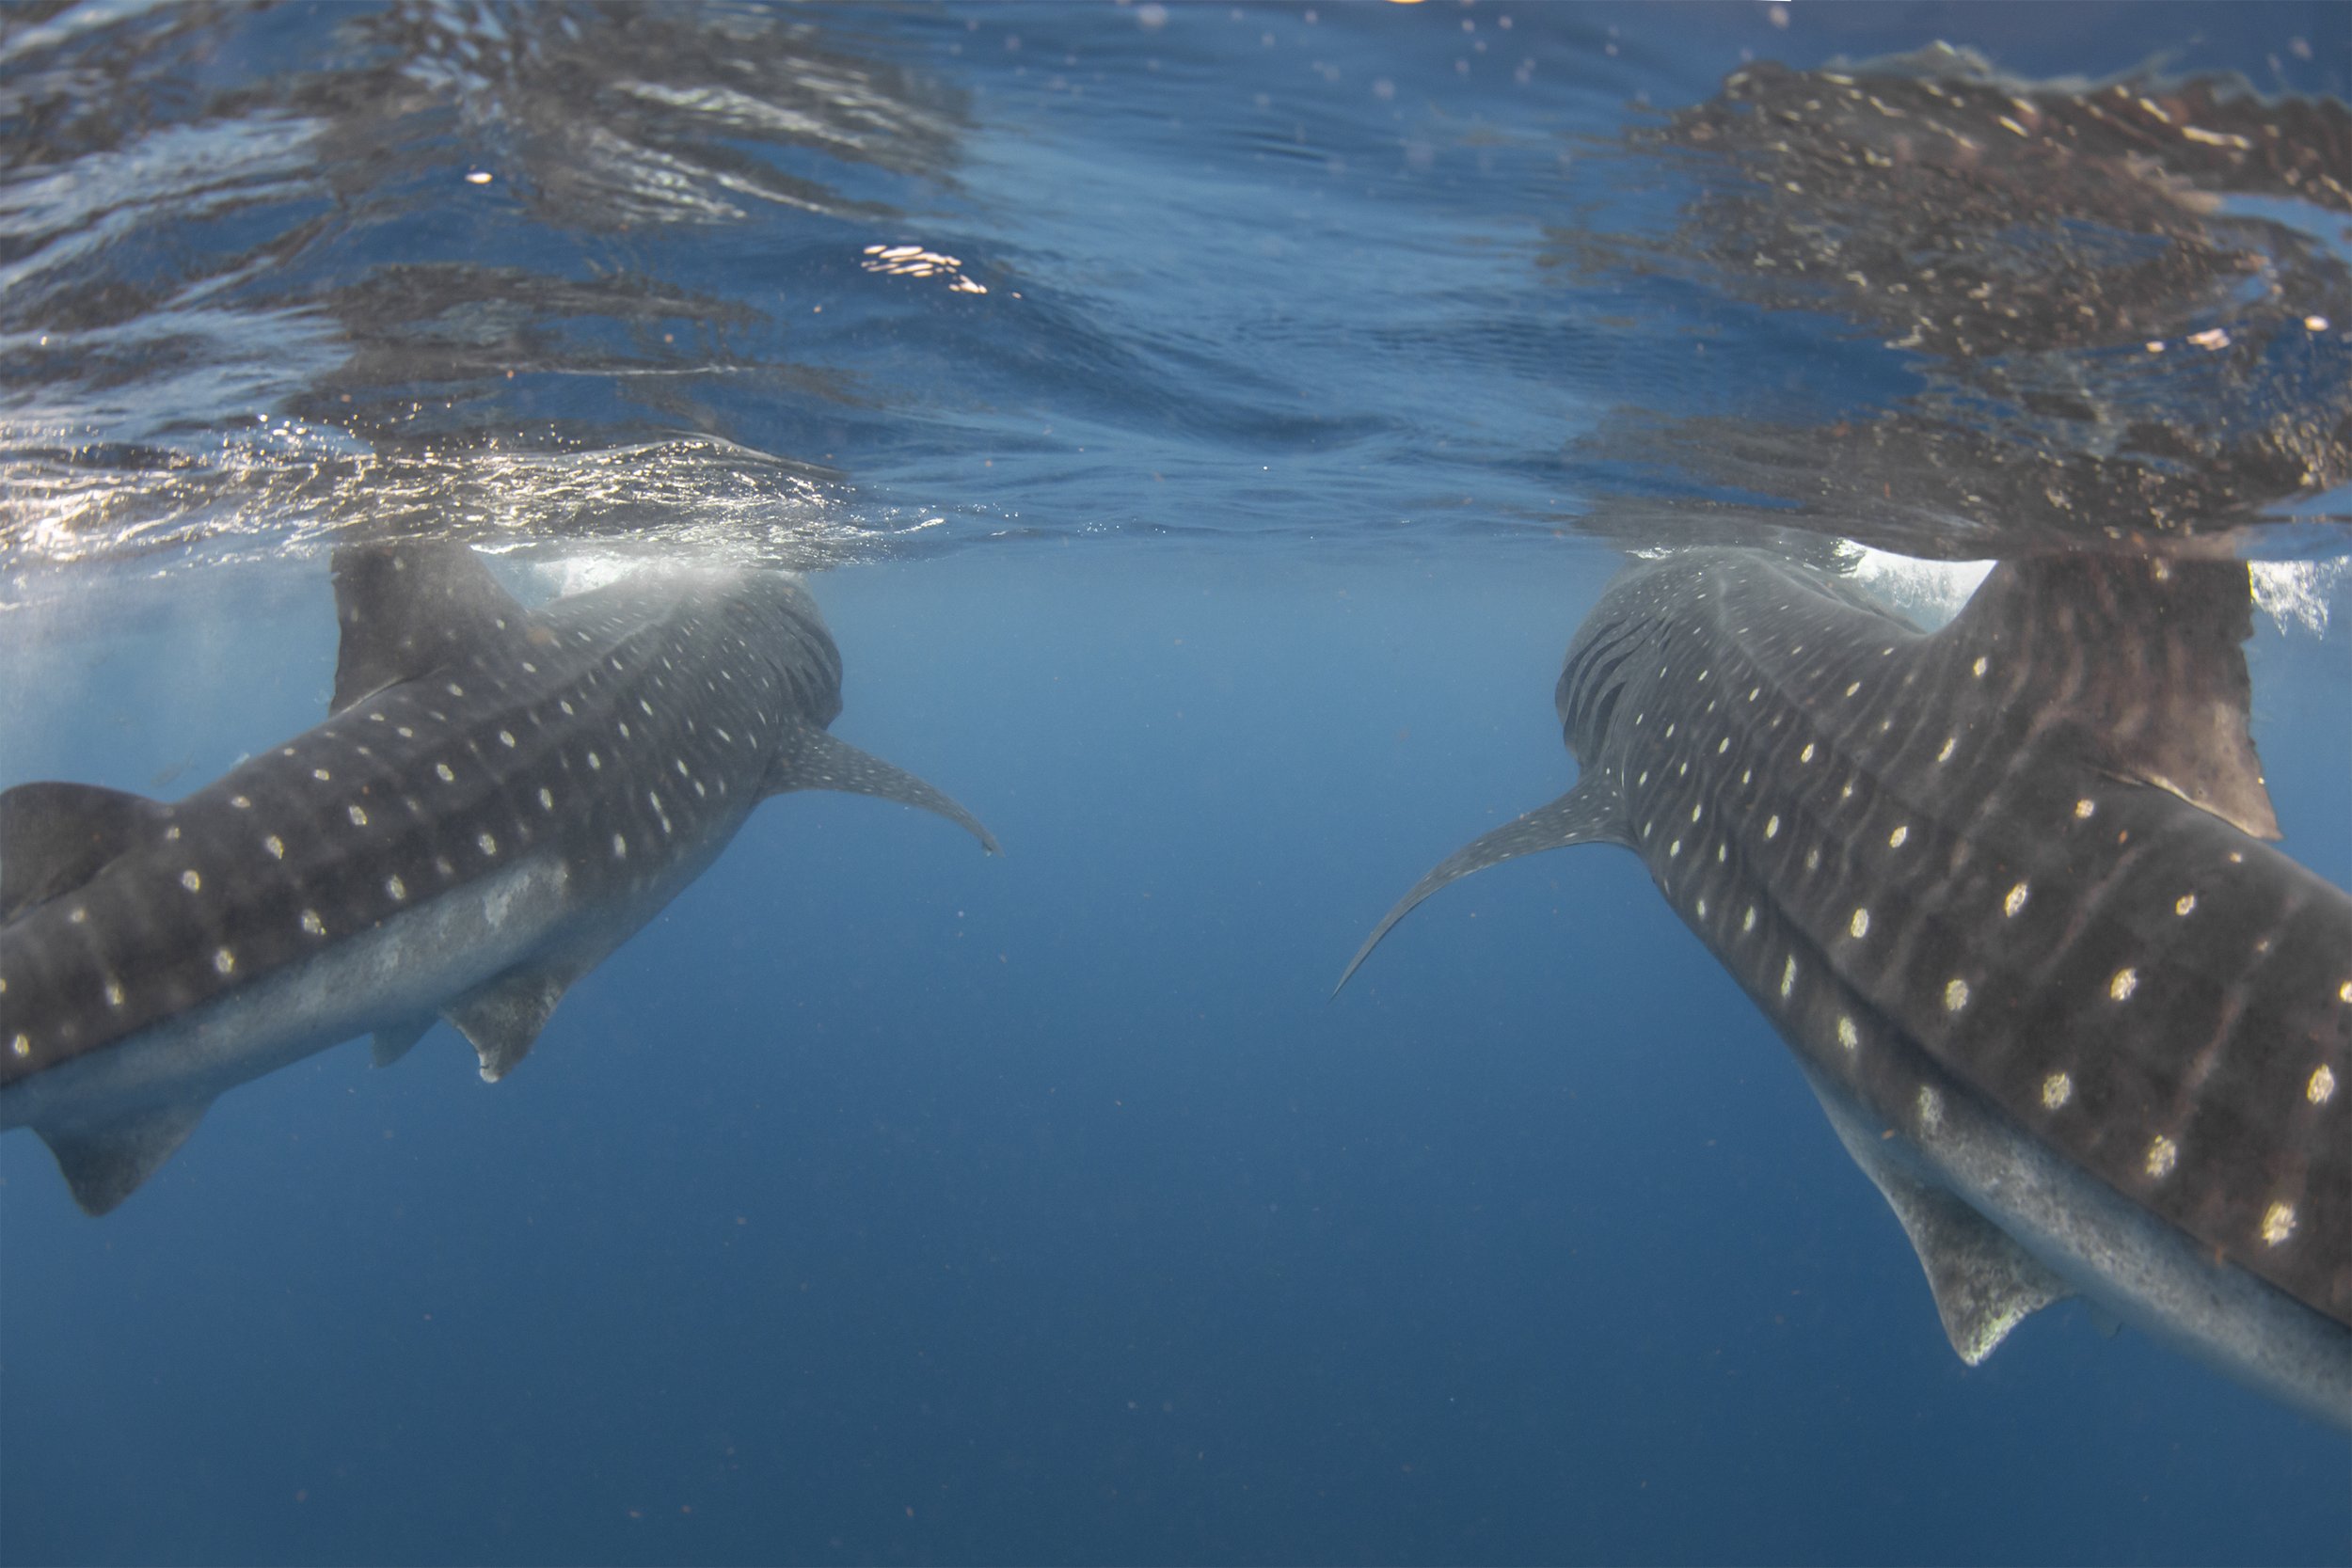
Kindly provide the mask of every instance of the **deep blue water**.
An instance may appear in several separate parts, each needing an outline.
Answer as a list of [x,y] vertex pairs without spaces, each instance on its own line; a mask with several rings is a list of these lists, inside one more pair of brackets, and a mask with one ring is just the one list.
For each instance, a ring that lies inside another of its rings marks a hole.
[[[2170,65],[2340,103],[2348,26],[2341,8],[961,8],[809,12],[76,11],[0,31],[8,234],[0,258],[0,784],[55,776],[176,797],[324,715],[336,640],[321,541],[389,530],[462,532],[545,588],[580,559],[710,549],[806,564],[848,670],[840,735],[954,793],[1005,843],[998,862],[938,820],[870,800],[801,793],[766,805],[710,873],[572,991],[527,1063],[491,1087],[446,1028],[386,1071],[346,1045],[223,1097],[182,1152],[114,1215],[85,1219],[31,1134],[0,1137],[0,1558],[9,1561],[2348,1561],[2352,1453],[2344,1438],[2070,1302],[2030,1320],[1979,1370],[1951,1355],[1912,1252],[1764,1021],[1670,912],[1632,857],[1597,848],[1516,862],[1446,892],[1394,935],[1336,1002],[1328,988],[1372,923],[1434,861],[1570,780],[1549,699],[1565,641],[1617,563],[1649,499],[1815,504],[1722,446],[1664,466],[1627,421],[1754,420],[1806,480],[1834,467],[1822,434],[1919,401],[1942,428],[2016,391],[1888,346],[1866,301],[1759,299],[1700,263],[1674,227],[1704,178],[1621,139],[1757,58],[1803,69],[1955,41],[2029,79]],[[2262,553],[2335,614],[2328,633],[2256,617],[2253,717],[2290,854],[2352,884],[2341,450],[2323,441]],[[2334,213],[2310,259],[2276,243],[2275,294],[2135,309],[2128,363],[2207,373],[2182,333],[2286,323],[2238,381],[2133,384],[2130,398],[2207,435],[2207,472],[2260,469],[2230,435],[2281,406],[2342,415],[2347,351],[2296,288],[2352,321]],[[2063,528],[1901,486],[1885,480],[1911,543]],[[921,277],[866,270],[868,245],[957,258]],[[1648,260],[1594,265],[1593,235],[1657,244]],[[2045,424],[1984,417],[2008,443],[2064,442]]]

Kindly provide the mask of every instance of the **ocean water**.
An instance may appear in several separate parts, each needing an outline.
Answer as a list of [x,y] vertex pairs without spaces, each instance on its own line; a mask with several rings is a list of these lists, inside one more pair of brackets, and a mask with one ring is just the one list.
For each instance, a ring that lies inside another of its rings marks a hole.
[[352,538],[465,537],[521,592],[549,594],[659,558],[758,560],[807,571],[848,671],[837,734],[953,793],[1004,842],[997,861],[940,820],[869,799],[799,793],[765,804],[714,868],[571,992],[527,1062],[492,1086],[447,1028],[383,1071],[347,1044],[234,1091],[121,1210],[83,1217],[35,1137],[0,1136],[0,1559],[9,1562],[941,1561],[2338,1561],[2352,1560],[2352,1449],[2345,1438],[2071,1302],[2031,1318],[1979,1369],[1953,1357],[1901,1229],[1845,1154],[1775,1035],[1625,855],[1596,848],[1520,860],[1442,893],[1329,997],[1362,935],[1430,863],[1572,779],[1549,701],[1565,641],[1629,549],[1723,538],[1852,562],[1924,612],[1941,578],[1899,563],[2050,547],[2233,547],[2262,562],[2252,718],[2289,854],[2352,885],[2352,640],[2345,637],[2352,24],[2342,7],[1457,7],[25,8],[0,18],[0,779],[68,778],[174,798],[324,716],[336,654],[326,546]]

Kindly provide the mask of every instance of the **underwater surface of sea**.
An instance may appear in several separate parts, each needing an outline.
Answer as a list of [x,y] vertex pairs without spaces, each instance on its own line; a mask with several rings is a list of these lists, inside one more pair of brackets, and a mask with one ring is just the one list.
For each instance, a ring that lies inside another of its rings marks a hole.
[[234,1090],[121,1209],[86,1218],[30,1132],[0,1136],[0,1559],[8,1562],[1522,1561],[2352,1561],[2352,1453],[2344,1436],[2072,1301],[2032,1317],[1979,1368],[1954,1356],[1902,1229],[1847,1156],[1774,1032],[1624,853],[1577,850],[1504,865],[1435,898],[1332,1000],[1332,982],[1379,914],[1438,859],[1572,780],[1550,695],[1568,637],[1629,550],[1735,541],[1839,567],[1923,618],[1965,595],[1968,562],[2049,549],[2234,551],[2257,561],[2251,716],[2289,855],[2352,884],[2350,8],[2323,5],[1002,6],[152,5],[100,0],[0,11],[0,786],[54,777],[176,799],[321,720],[337,669],[331,546],[421,536],[469,541],[527,598],[688,558],[804,570],[847,671],[838,735],[952,793],[1002,839],[998,860],[935,817],[846,794],[772,800],[675,904],[574,987],[527,1061],[493,1086],[447,1027],[385,1070],[345,1044]]

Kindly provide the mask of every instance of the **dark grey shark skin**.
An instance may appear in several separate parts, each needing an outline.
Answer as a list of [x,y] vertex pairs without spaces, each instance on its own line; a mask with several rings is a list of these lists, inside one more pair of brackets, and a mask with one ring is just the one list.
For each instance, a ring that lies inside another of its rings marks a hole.
[[839,655],[811,598],[790,577],[761,570],[654,570],[528,611],[469,549],[449,543],[339,549],[332,563],[342,633],[331,718],[175,803],[60,782],[26,784],[0,794],[0,1129],[29,1125],[49,1143],[78,1202],[92,1214],[113,1209],[179,1147],[217,1093],[337,1042],[373,1031],[379,1065],[398,1058],[440,1014],[476,1047],[484,1079],[497,1081],[528,1052],[566,987],[615,948],[707,867],[766,796],[806,787],[871,793],[937,812],[998,848],[971,815],[927,784],[827,735],[841,708]]
[[1926,636],[1824,576],[1750,552],[1715,549],[1630,567],[1609,589],[1573,640],[1555,705],[1581,773],[1567,795],[1475,841],[1428,874],[1377,927],[1347,972],[1422,897],[1455,878],[1523,853],[1587,841],[1619,844],[1641,855],[1664,896],[1781,1032],[1850,1150],[1888,1198],[1918,1250],[1954,1349],[1975,1365],[2028,1312],[2076,1291],[2309,1412],[2352,1426],[2352,898],[2259,840],[2277,832],[2247,728],[2248,577],[2239,562],[2055,558],[1998,566],[1951,626]]

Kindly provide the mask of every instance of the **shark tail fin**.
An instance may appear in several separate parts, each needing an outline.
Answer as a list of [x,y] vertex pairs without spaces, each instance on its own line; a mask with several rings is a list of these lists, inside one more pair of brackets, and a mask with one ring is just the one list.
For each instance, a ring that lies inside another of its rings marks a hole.
[[93,1218],[109,1212],[130,1196],[184,1143],[211,1103],[209,1100],[170,1103],[120,1117],[101,1126],[71,1129],[35,1127],[50,1148],[78,1206]]
[[1561,797],[1476,839],[1429,871],[1389,912],[1364,942],[1333,989],[1335,996],[1377,944],[1414,907],[1439,888],[1459,878],[1522,855],[1586,843],[1628,843],[1622,800],[1614,782],[1596,768]]
[[997,841],[964,807],[925,782],[830,735],[824,729],[803,724],[797,743],[784,750],[769,777],[768,789],[772,794],[803,789],[819,789],[866,794],[890,800],[929,811],[962,827],[992,855],[1003,853]]

